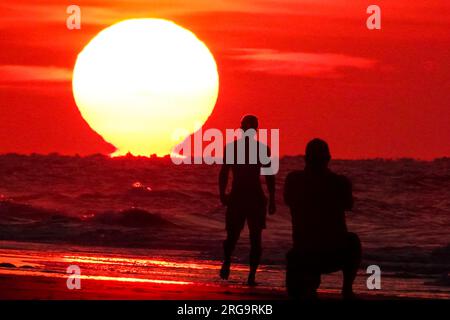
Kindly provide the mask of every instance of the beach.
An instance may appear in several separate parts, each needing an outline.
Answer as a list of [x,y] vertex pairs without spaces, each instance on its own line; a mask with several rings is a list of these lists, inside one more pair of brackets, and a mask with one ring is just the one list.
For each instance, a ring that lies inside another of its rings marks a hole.
[[[302,157],[288,157],[281,159],[281,169],[277,179],[277,213],[267,218],[267,228],[263,234],[263,255],[257,278],[260,286],[250,290],[245,285],[248,271],[249,231],[244,229],[234,255],[230,280],[225,282],[218,277],[222,256],[222,243],[224,239],[224,207],[220,204],[216,190],[218,166],[174,166],[169,160],[128,157],[111,158],[102,156],[85,157],[0,155],[0,289],[3,299],[30,298],[37,299],[78,297],[84,299],[151,299],[155,298],[182,299],[189,295],[194,299],[260,299],[284,299],[285,256],[291,245],[291,224],[288,208],[283,205],[282,194],[284,178],[289,171],[302,166]],[[380,160],[335,160],[332,169],[348,176],[354,184],[355,209],[346,216],[349,230],[359,235],[363,245],[363,260],[354,285],[356,293],[366,297],[430,299],[450,299],[449,271],[450,259],[449,217],[450,202],[448,173],[449,159],[426,161],[405,160]],[[338,298],[342,281],[341,272],[322,276],[321,292]],[[73,264],[81,268],[81,290],[67,290],[67,268]],[[369,276],[366,268],[375,264],[381,268],[381,290],[369,290],[366,282]]]
[[[69,249],[62,245],[0,241],[0,299],[45,299],[81,299],[85,299],[168,300],[281,300],[288,299],[284,286],[284,267],[276,265],[262,265],[258,274],[259,286],[252,288],[245,284],[248,267],[240,262],[232,265],[232,274],[229,281],[220,280],[218,276],[220,262],[201,258],[201,252],[176,250],[152,250],[71,246]],[[399,283],[394,278],[383,283],[389,290],[368,290],[365,286],[365,275],[360,273],[355,284],[355,290],[359,298],[368,300],[413,298],[428,299],[448,298],[448,292],[423,292],[419,294],[403,294],[404,285],[413,286],[415,282]],[[341,279],[338,273],[333,275],[324,277],[323,285],[319,291],[319,298],[327,300],[341,300],[339,287]],[[74,266],[79,268],[79,287],[74,287],[74,277],[68,268]]]

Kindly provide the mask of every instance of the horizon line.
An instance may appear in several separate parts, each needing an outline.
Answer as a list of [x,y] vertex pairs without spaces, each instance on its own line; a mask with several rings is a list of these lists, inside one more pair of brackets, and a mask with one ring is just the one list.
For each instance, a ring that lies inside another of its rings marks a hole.
[[[48,157],[52,156],[80,158],[99,157],[110,158],[108,159],[138,158],[142,159],[142,158],[150,160],[162,160],[171,159],[170,154],[162,156],[158,156],[155,154],[151,154],[147,156],[141,155],[134,155],[130,153],[120,156],[114,156],[114,157],[109,154],[97,152],[99,153],[84,154],[71,153],[47,152],[49,153],[31,152],[27,153],[13,152],[7,152],[1,153],[0,151],[0,157],[11,156],[19,156],[28,157],[33,156]],[[392,157],[371,157],[349,158],[332,158],[332,161],[366,161],[383,160],[392,161],[411,160],[419,162],[433,162],[439,160],[450,160],[450,155],[441,156],[432,158],[417,158],[408,156]],[[304,154],[286,154],[277,158],[281,160],[283,159],[299,157],[304,158]],[[191,159],[199,158],[191,156]]]

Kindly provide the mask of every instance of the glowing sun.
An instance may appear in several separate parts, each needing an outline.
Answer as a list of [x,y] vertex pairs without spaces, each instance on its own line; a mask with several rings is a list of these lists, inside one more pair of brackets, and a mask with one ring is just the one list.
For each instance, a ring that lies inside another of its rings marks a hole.
[[113,144],[118,150],[113,155],[122,155],[129,152],[135,155],[149,155],[155,153],[160,156],[168,154],[184,137],[175,138],[174,133],[179,129],[194,131],[196,125],[204,123],[212,112],[218,96],[219,80],[215,61],[207,46],[191,32],[167,20],[155,19],[133,19],[123,21],[106,28],[93,38],[78,55],[74,69],[72,83],[74,97],[81,114],[88,124],[107,141]]

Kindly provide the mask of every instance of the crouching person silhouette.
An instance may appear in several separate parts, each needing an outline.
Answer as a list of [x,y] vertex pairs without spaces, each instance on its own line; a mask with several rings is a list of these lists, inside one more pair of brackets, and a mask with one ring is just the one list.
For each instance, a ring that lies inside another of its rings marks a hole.
[[319,139],[314,139],[307,144],[305,156],[305,170],[289,172],[285,182],[284,197],[286,204],[290,207],[292,223],[293,248],[287,253],[287,262],[286,285],[289,296],[293,298],[300,298],[313,299],[317,297],[317,290],[320,285],[321,275],[342,270],[344,275],[342,291],[343,297],[348,299],[355,298],[352,287],[361,261],[361,246],[359,238],[356,234],[348,232],[345,219],[345,211],[352,209],[353,201],[351,182],[345,177],[334,173],[327,167],[331,158],[327,143]]
[[[247,222],[250,238],[250,255],[249,259],[250,269],[248,279],[248,285],[252,286],[256,285],[256,272],[259,264],[262,251],[262,232],[266,225],[267,199],[262,188],[260,178],[262,167],[270,167],[270,162],[262,161],[261,154],[270,157],[270,150],[266,145],[256,140],[254,136],[258,127],[258,119],[252,115],[246,115],[241,121],[242,137],[226,145],[224,151],[224,162],[220,170],[219,179],[220,199],[222,203],[227,206],[226,215],[226,227],[227,237],[223,244],[224,259],[220,274],[221,279],[228,279],[230,273],[231,257],[242,230]],[[275,214],[275,175],[264,175],[269,193],[268,203],[269,207],[269,214]],[[232,186],[230,194],[226,194],[229,173],[230,169],[233,177]]]

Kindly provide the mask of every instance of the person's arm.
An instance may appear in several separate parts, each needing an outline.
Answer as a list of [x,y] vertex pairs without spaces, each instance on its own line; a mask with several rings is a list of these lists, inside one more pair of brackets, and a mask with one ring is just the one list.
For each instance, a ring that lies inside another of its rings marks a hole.
[[275,213],[276,212],[275,195],[275,186],[276,184],[275,175],[266,175],[265,178],[269,194],[269,214],[271,215]]
[[284,198],[284,202],[289,206],[293,205],[292,204],[292,197],[291,192],[292,194],[292,188],[291,184],[292,176],[291,174],[288,174],[285,181],[283,193]]
[[[269,205],[268,211],[270,215],[274,214],[276,211],[275,197],[276,185],[275,175],[271,175],[265,175],[265,179],[269,195],[269,200],[268,207]],[[267,147],[267,156],[271,158],[271,151],[269,147]],[[265,167],[270,167],[271,165],[270,160],[269,163],[262,166]]]
[[223,163],[221,169],[219,173],[219,187],[220,201],[221,201],[223,205],[227,205],[228,201],[227,202],[228,198],[226,194],[227,184],[228,186],[228,180],[229,176],[230,166],[226,161],[226,150],[227,146],[225,146],[223,150]]
[[344,194],[343,198],[344,204],[344,210],[349,211],[353,209],[354,201],[352,190],[352,184],[350,180],[348,178],[344,177],[343,182],[344,180],[343,186],[344,184]]
[[227,203],[227,199],[226,190],[228,182],[228,178],[229,174],[230,166],[225,163],[224,163],[221,168],[219,175],[219,186],[220,200],[225,206]]

